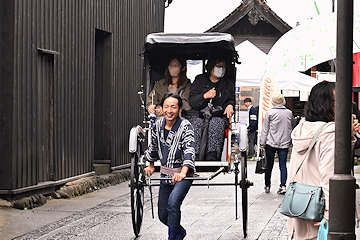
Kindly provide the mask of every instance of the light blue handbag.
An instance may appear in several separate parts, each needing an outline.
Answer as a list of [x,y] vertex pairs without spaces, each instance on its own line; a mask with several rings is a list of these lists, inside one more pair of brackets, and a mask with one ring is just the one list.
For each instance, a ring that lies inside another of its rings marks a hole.
[[323,191],[321,187],[312,186],[298,183],[294,182],[290,182],[290,185],[285,194],[285,197],[282,206],[281,213],[289,217],[296,217],[308,220],[313,220],[318,222],[322,221],[325,204]]
[[297,170],[290,183],[285,195],[281,210],[280,212],[284,215],[291,217],[295,217],[320,222],[323,218],[323,214],[325,206],[324,194],[321,187],[316,186],[312,186],[298,183],[295,180],[296,175],[300,169],[306,157],[314,145],[318,136],[326,124],[325,123],[318,131],[314,137],[307,151],[303,160]]

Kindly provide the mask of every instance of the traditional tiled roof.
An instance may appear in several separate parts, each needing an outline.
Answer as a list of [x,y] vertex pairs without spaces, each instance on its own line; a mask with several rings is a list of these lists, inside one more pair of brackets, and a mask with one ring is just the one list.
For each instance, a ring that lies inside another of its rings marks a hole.
[[243,18],[247,16],[251,24],[255,26],[260,20],[265,21],[269,23],[274,26],[277,30],[283,34],[292,28],[283,20],[266,4],[266,0],[244,0],[236,9],[221,21],[214,26],[205,32],[224,32],[235,24]]

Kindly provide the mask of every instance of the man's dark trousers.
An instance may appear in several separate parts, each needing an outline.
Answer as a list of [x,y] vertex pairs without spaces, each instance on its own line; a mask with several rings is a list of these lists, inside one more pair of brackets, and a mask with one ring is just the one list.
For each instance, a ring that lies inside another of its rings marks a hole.
[[249,158],[255,157],[254,156],[255,154],[254,147],[256,139],[256,131],[254,130],[255,131],[250,131],[248,132],[248,136],[249,152]]

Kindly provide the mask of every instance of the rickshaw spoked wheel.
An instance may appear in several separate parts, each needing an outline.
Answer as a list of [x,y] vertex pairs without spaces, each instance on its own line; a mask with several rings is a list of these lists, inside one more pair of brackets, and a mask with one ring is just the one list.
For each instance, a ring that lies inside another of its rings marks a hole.
[[240,186],[242,190],[242,204],[243,232],[245,239],[247,236],[247,228],[248,208],[248,192],[249,184],[247,178],[247,167],[246,154],[247,153],[243,152],[241,154],[241,184]]
[[140,232],[143,217],[144,195],[145,174],[144,176],[144,165],[141,161],[140,163],[138,159],[142,160],[141,157],[142,152],[141,151],[141,145],[142,144],[138,143],[137,152],[131,154],[131,170],[130,174],[131,202],[131,210],[133,229],[134,233],[137,238]]

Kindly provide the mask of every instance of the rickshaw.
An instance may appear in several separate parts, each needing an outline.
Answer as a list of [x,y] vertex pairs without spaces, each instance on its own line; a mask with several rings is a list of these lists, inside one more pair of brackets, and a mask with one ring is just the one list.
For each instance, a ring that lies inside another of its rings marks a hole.
[[[153,33],[147,36],[145,40],[144,49],[142,53],[143,61],[143,73],[141,89],[138,93],[140,97],[144,114],[143,122],[144,126],[138,125],[133,127],[130,132],[129,143],[129,150],[131,157],[130,187],[131,197],[131,209],[133,230],[136,237],[139,235],[143,218],[144,196],[144,191],[145,187],[149,188],[151,200],[152,215],[154,219],[152,196],[152,186],[159,186],[159,182],[161,178],[152,176],[151,177],[145,176],[144,171],[146,164],[144,157],[144,151],[150,142],[151,130],[154,125],[155,117],[152,113],[149,117],[145,107],[145,102],[155,83],[163,78],[167,62],[170,56],[178,56],[187,59],[188,65],[195,62],[200,65],[201,72],[205,71],[205,64],[210,55],[218,53],[229,56],[227,64],[227,74],[230,79],[235,85],[236,73],[235,63],[238,63],[238,54],[235,49],[233,37],[229,34],[223,33],[181,34]],[[235,186],[235,215],[237,220],[237,187],[239,186],[242,191],[242,207],[243,229],[244,238],[247,236],[248,196],[247,189],[254,184],[247,179],[246,139],[247,135],[246,126],[242,125],[237,129],[232,128],[230,123],[229,129],[225,130],[224,136],[224,148],[221,161],[195,161],[195,165],[197,169],[198,176],[185,178],[194,180],[192,186]],[[229,183],[209,182],[221,173],[230,173],[231,171],[235,174],[234,182]],[[208,167],[219,168],[210,175],[202,178],[199,168]],[[238,173],[241,173],[241,179],[239,179]],[[160,163],[154,165],[160,167]]]

